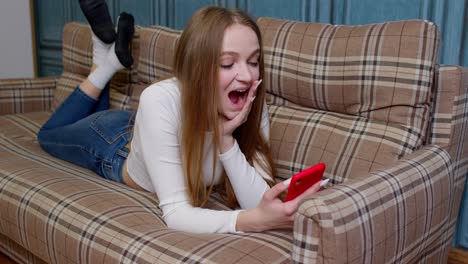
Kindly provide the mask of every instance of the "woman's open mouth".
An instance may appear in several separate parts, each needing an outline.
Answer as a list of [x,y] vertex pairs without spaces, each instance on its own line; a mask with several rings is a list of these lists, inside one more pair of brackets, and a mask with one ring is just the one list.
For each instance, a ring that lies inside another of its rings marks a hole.
[[234,90],[228,93],[228,96],[231,103],[237,108],[242,108],[244,105],[247,99],[248,95],[248,89],[237,89],[239,90]]

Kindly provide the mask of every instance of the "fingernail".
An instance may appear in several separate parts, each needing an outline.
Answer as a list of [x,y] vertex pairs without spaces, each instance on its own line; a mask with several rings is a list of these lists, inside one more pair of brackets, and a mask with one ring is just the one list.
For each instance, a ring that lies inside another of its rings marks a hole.
[[331,179],[324,179],[326,180],[322,180],[320,184],[320,187],[324,187],[329,181]]
[[292,178],[290,178],[284,181],[282,182],[287,186],[289,186]]

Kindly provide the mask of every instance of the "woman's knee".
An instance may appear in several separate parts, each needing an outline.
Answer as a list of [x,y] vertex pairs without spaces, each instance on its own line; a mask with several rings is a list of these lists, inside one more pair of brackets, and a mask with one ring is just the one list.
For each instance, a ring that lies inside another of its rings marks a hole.
[[44,143],[49,141],[49,136],[48,129],[47,129],[42,126],[37,134],[37,138],[39,143],[42,148],[44,148]]

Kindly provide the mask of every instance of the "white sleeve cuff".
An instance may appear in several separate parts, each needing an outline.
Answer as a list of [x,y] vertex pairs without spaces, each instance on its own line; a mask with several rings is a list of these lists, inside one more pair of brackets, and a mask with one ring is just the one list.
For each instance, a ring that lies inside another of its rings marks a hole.
[[237,210],[232,212],[234,213],[231,216],[231,227],[232,233],[236,233],[241,234],[239,233],[244,233],[244,232],[236,230],[237,220],[240,212],[245,210]]
[[234,144],[233,145],[229,150],[224,153],[220,153],[218,156],[221,162],[228,160],[235,156],[236,154],[240,149],[238,144],[236,140],[234,140]]

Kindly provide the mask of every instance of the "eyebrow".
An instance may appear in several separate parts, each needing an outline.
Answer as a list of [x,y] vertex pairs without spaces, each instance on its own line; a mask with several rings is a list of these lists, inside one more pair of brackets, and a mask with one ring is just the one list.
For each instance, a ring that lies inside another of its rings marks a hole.
[[[221,53],[221,56],[225,55],[238,56],[238,53],[236,52],[230,51],[226,51]],[[260,48],[259,48],[255,50],[250,54],[248,58],[250,58],[258,54],[258,56],[260,52]]]

